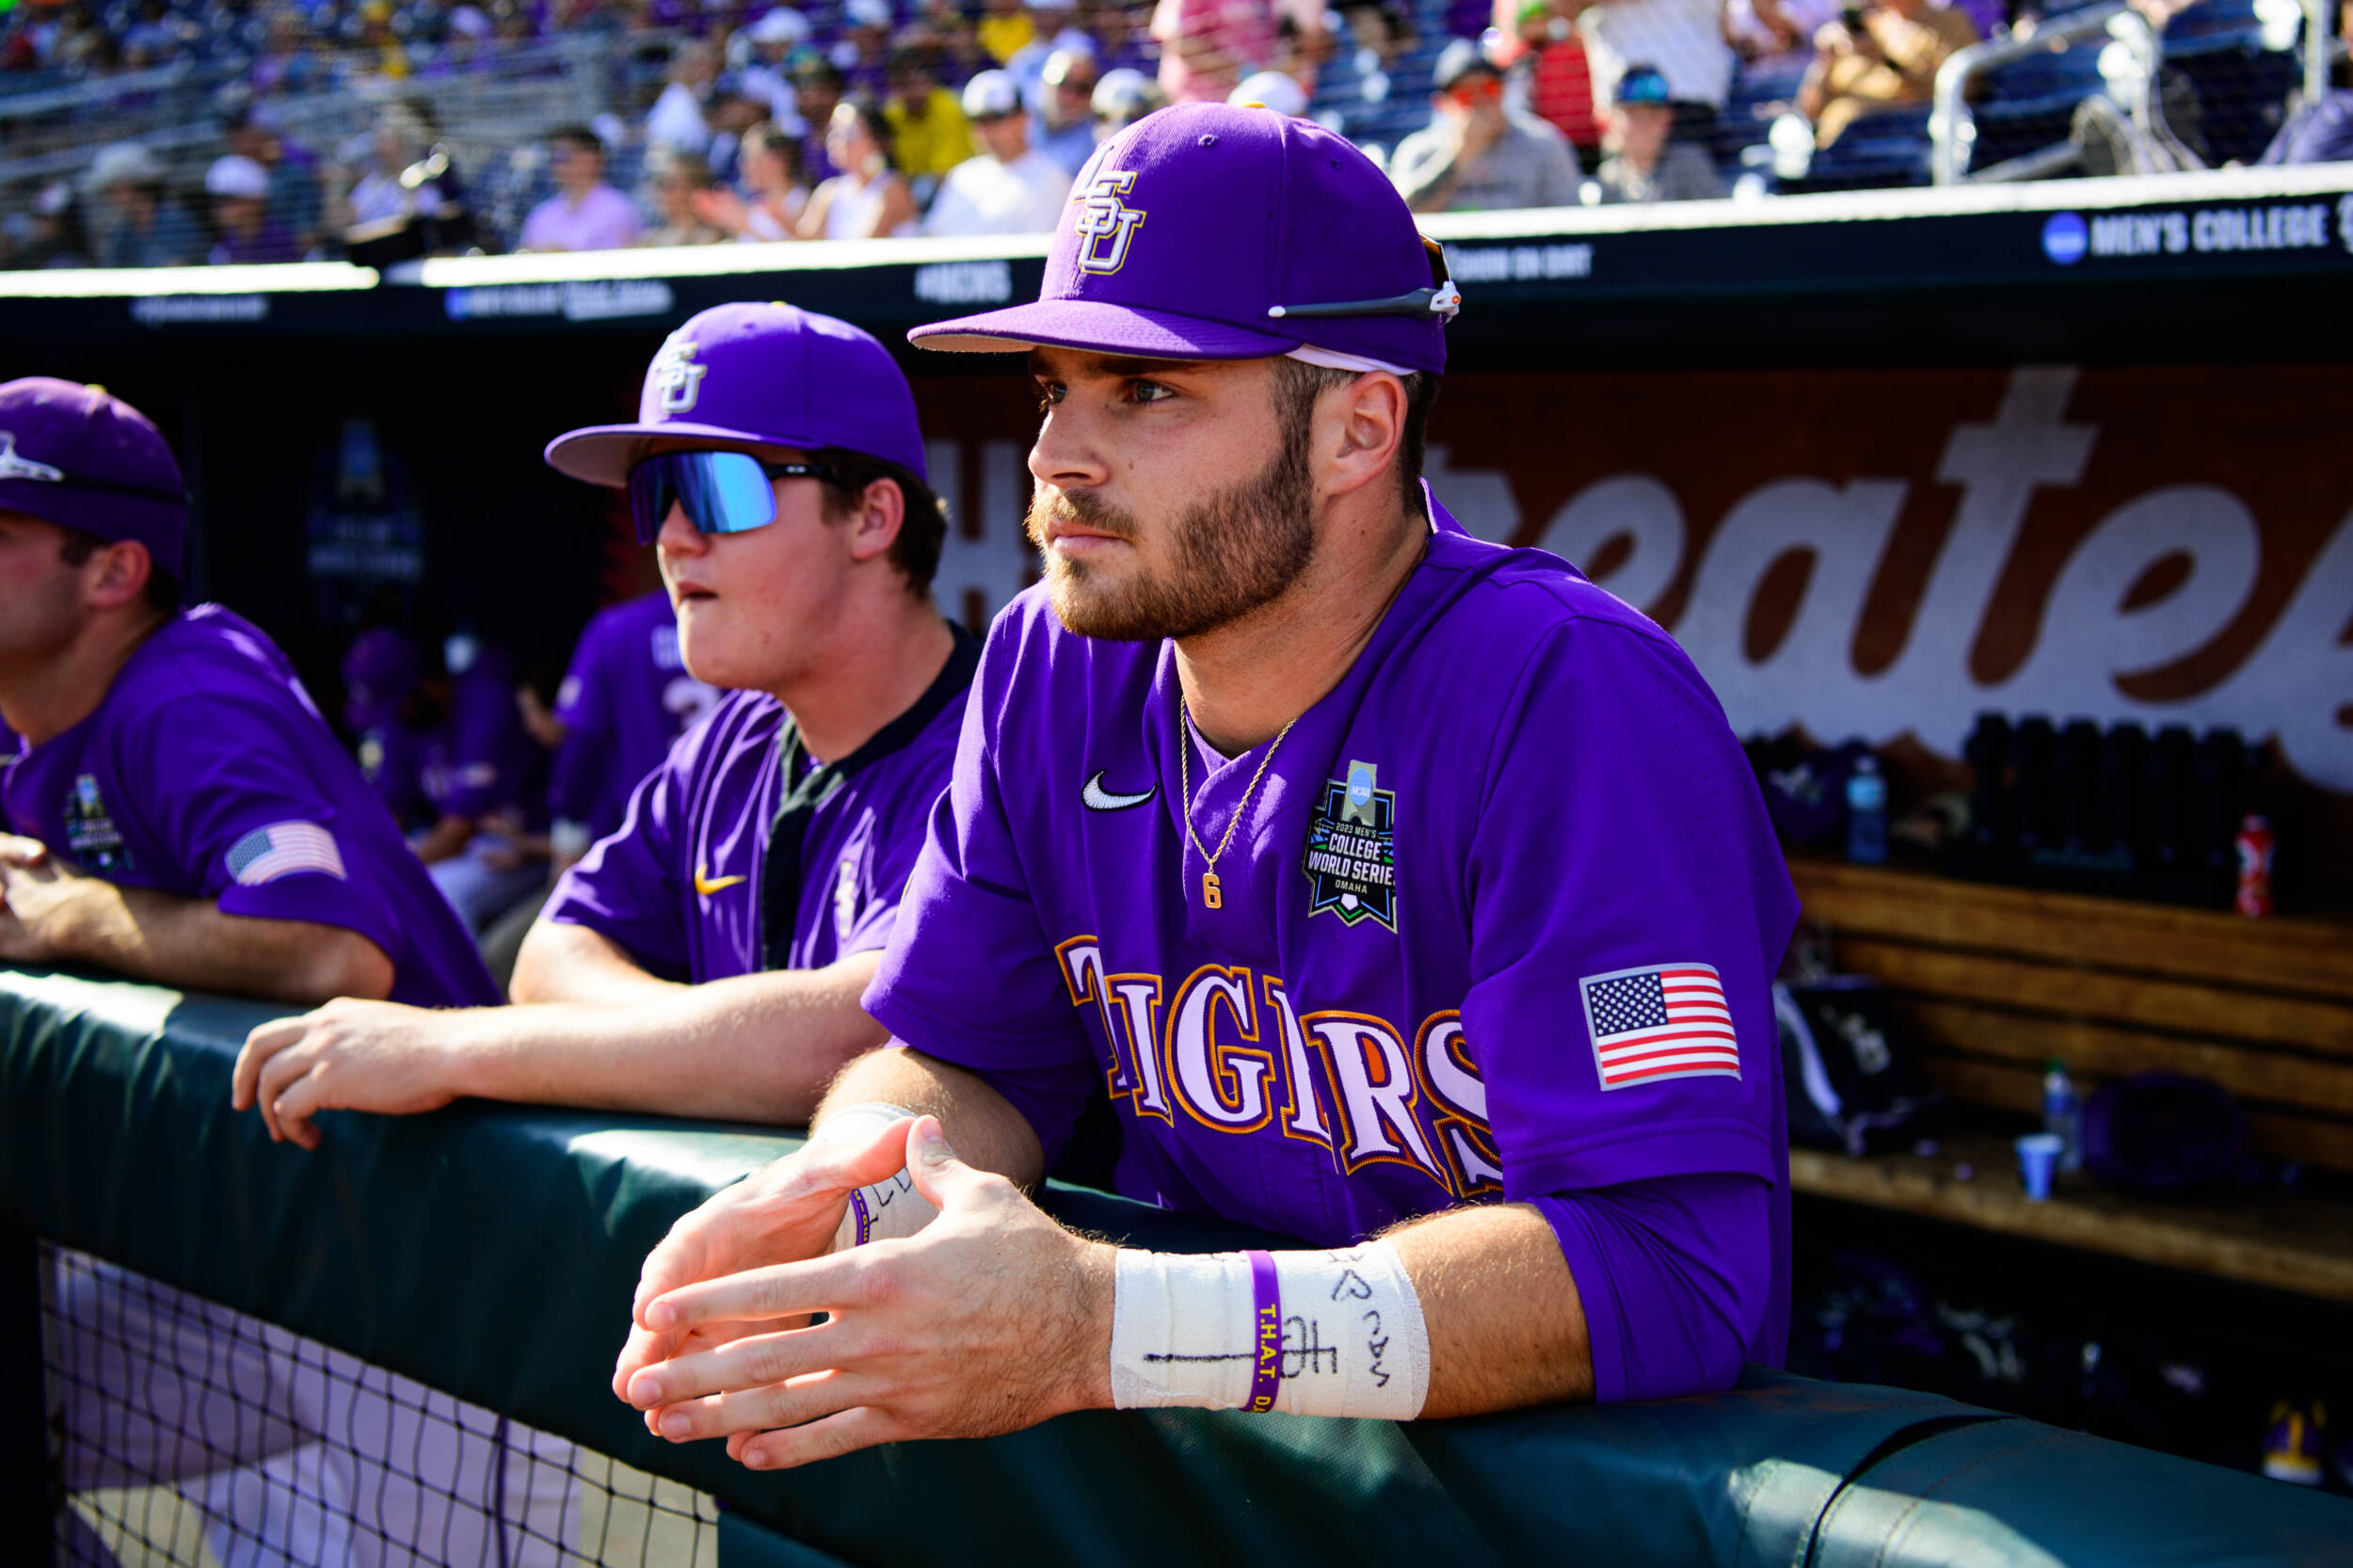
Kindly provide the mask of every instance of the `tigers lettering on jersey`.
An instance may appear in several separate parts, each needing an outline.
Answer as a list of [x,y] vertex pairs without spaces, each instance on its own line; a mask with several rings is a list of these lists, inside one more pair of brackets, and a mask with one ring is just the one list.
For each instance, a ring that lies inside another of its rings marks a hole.
[[1326,1148],[1342,1176],[1382,1162],[1419,1171],[1453,1198],[1475,1198],[1501,1192],[1502,1174],[1486,1117],[1486,1096],[1455,1010],[1434,1014],[1410,1032],[1371,1014],[1346,1010],[1301,1011],[1280,978],[1236,966],[1202,965],[1172,987],[1161,975],[1110,970],[1098,937],[1090,935],[1068,938],[1055,949],[1073,1007],[1093,1011],[1101,1026],[1107,1092],[1133,1114],[1237,1136],[1273,1133]]

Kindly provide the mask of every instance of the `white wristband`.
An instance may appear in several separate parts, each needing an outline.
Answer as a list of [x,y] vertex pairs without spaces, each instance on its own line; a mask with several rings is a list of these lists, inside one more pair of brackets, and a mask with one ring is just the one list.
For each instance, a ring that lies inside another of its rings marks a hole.
[[552,850],[558,856],[573,858],[583,857],[594,840],[589,825],[583,822],[557,819],[551,823],[550,837]]
[[1337,1251],[1183,1256],[1122,1249],[1117,1253],[1111,1369],[1114,1405],[1121,1409],[1180,1405],[1404,1420],[1417,1416],[1427,1398],[1430,1358],[1427,1330],[1417,1293],[1391,1242],[1379,1240]]
[[[919,1233],[939,1211],[916,1190],[904,1167],[881,1182],[853,1190],[831,1250],[840,1252],[873,1240],[903,1239]],[[808,1136],[809,1144],[864,1141],[893,1122],[913,1119],[914,1112],[887,1102],[864,1102],[833,1113]]]

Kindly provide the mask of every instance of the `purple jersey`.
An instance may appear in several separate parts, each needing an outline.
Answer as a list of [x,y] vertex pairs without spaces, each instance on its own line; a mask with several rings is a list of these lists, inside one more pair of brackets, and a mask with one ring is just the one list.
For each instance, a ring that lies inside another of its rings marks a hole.
[[[1093,1085],[1106,1084],[1126,1129],[1115,1183],[1127,1194],[1337,1245],[1457,1201],[1548,1196],[1723,1174],[1762,1193],[1785,1187],[1786,1160],[1769,983],[1795,922],[1796,902],[1751,772],[1713,695],[1664,632],[1548,554],[1483,544],[1438,511],[1428,552],[1348,673],[1282,740],[1218,868],[1222,907],[1205,907],[1203,855],[1183,831],[1178,686],[1169,646],[1086,640],[1061,628],[1041,587],[1017,598],[992,628],[946,800],[907,893],[907,920],[864,1001],[899,1040],[989,1077],[1037,1127],[1050,1162]],[[1266,751],[1226,760],[1195,744],[1189,761],[1197,842],[1218,845]],[[1774,1299],[1786,1302],[1785,1206],[1750,1210]],[[1759,1278],[1759,1353],[1777,1355],[1781,1319]],[[1568,1237],[1573,1260],[1597,1249]]]
[[948,781],[978,653],[976,640],[957,627],[953,653],[924,696],[847,759],[823,764],[807,756],[788,712],[772,696],[742,691],[728,694],[635,789],[621,829],[598,843],[560,881],[543,918],[596,929],[625,949],[650,973],[696,983],[776,968],[814,968],[887,945],[932,811]]
[[315,922],[356,931],[376,944],[394,964],[393,1000],[425,1006],[485,1005],[502,1001],[473,945],[321,717],[280,652],[261,631],[221,607],[206,604],[165,622],[125,664],[93,714],[19,757],[0,778],[8,825],[106,881],[213,902],[228,915]]
[[631,794],[639,781],[659,765],[681,732],[707,712],[719,697],[716,690],[685,672],[674,612],[665,591],[657,590],[599,612],[584,628],[557,696],[553,715],[565,726],[566,738],[556,753],[549,809],[555,819],[584,824],[594,838],[607,837],[620,825]]

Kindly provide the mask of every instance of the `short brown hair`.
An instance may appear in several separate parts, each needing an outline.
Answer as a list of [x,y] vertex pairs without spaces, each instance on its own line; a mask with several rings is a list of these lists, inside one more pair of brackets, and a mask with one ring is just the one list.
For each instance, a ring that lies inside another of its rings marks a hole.
[[[1431,373],[1410,372],[1400,376],[1408,401],[1396,465],[1401,496],[1409,515],[1419,516],[1423,513],[1421,488],[1429,418],[1437,399],[1440,378]],[[1353,382],[1362,372],[1321,366],[1285,356],[1275,360],[1277,413],[1288,423],[1295,421],[1304,425],[1314,405],[1323,393]]]
[[919,598],[927,595],[939,564],[948,524],[947,505],[923,479],[898,463],[840,448],[823,448],[810,453],[810,460],[830,470],[830,476],[823,480],[824,508],[827,520],[838,520],[854,511],[872,484],[885,479],[896,484],[904,498],[904,520],[890,550],[890,559],[905,579],[910,591]]

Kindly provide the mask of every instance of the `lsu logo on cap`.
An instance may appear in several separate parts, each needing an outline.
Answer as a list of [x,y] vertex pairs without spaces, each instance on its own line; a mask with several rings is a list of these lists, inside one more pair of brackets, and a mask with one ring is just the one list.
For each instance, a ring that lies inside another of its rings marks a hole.
[[66,475],[56,467],[19,456],[15,450],[15,435],[11,432],[0,431],[0,478],[53,483],[63,483]]
[[693,362],[697,345],[692,341],[675,333],[659,351],[648,372],[648,384],[655,408],[667,415],[691,411],[698,399],[700,382],[709,368]]
[[1126,205],[1124,199],[1132,189],[1137,173],[1131,169],[1096,173],[1074,197],[1078,206],[1074,228],[1081,242],[1076,263],[1082,272],[1098,275],[1115,274],[1124,264],[1134,229],[1145,219],[1146,211]]

